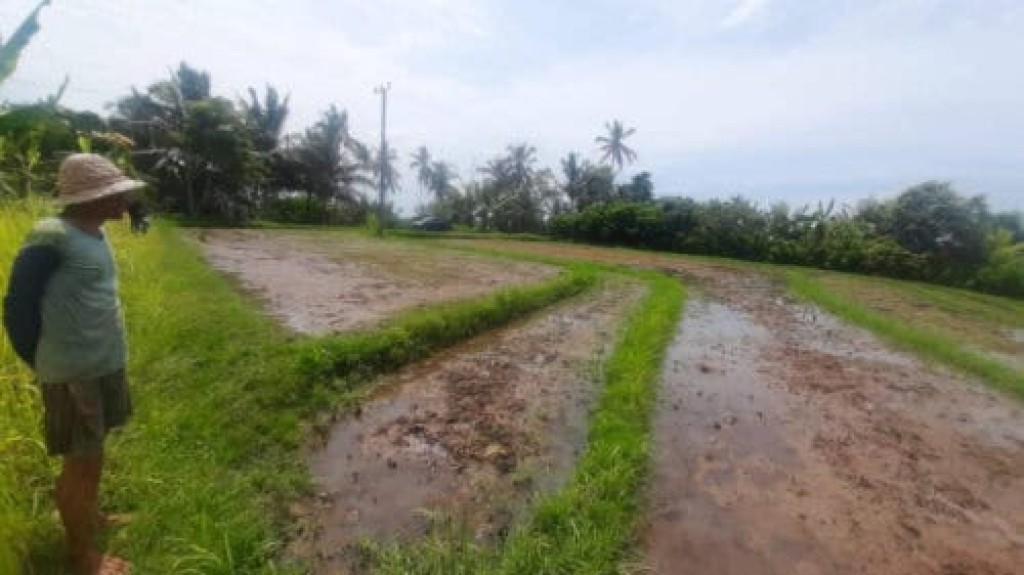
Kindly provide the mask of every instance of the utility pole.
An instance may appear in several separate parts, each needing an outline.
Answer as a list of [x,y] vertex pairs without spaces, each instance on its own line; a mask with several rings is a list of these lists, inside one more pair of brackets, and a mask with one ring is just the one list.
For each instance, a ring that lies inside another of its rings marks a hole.
[[385,218],[385,171],[388,158],[386,136],[386,123],[387,95],[391,88],[391,83],[387,82],[374,88],[375,93],[381,94],[381,142],[378,154],[379,186],[378,235],[383,237],[386,223]]

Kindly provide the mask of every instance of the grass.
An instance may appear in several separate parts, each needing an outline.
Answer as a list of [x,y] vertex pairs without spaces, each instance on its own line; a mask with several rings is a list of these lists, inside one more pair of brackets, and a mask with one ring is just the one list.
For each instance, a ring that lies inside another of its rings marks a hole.
[[[287,573],[288,569],[278,564],[286,521],[285,504],[309,488],[308,472],[299,453],[314,415],[329,406],[350,400],[376,374],[581,291],[595,283],[595,272],[579,265],[542,284],[506,290],[481,298],[408,313],[379,329],[326,339],[296,341],[257,311],[220,276],[202,263],[191,243],[182,240],[175,228],[159,224],[147,236],[130,236],[122,224],[109,227],[119,264],[131,351],[130,373],[133,383],[136,415],[126,430],[110,438],[103,499],[109,510],[133,515],[133,522],[109,535],[108,548],[133,560],[137,572],[169,574]],[[40,441],[38,392],[29,373],[17,361],[4,337],[0,352],[0,524],[0,573],[59,574],[63,539],[49,495],[58,462],[46,457]],[[46,206],[1,206],[0,261],[9,262],[33,221]],[[6,286],[6,264],[0,280]]]
[[[0,347],[0,573],[17,573],[21,559],[29,552],[34,542],[46,537],[47,529],[35,520],[40,514],[42,503],[39,497],[25,497],[25,491],[37,493],[49,487],[51,467],[39,437],[40,422],[38,416],[39,394],[29,372],[22,366],[4,337]],[[5,222],[0,228],[0,261],[9,262],[13,260],[16,248],[29,229],[34,218],[44,213],[47,206],[40,204],[0,205],[0,221]],[[9,269],[0,268],[0,285],[7,286]]]
[[[649,271],[627,271],[613,266],[601,266],[645,279],[649,291],[632,313],[620,336],[619,343],[604,367],[605,379],[599,402],[591,415],[587,446],[570,482],[563,489],[540,500],[531,519],[514,531],[499,549],[488,549],[472,544],[469,535],[451,524],[424,542],[412,545],[370,548],[379,574],[448,574],[467,573],[538,574],[585,573],[590,574],[619,573],[623,564],[632,560],[631,552],[641,519],[642,487],[649,473],[651,414],[665,347],[674,335],[685,295],[680,282]],[[554,258],[536,256],[552,264]]]
[[1024,329],[1024,301],[958,289],[921,283],[837,273],[810,273],[827,289],[841,296],[852,299],[873,311],[897,317],[906,322],[960,341],[969,341],[978,351],[1000,354],[1024,356],[1024,344],[1011,338],[1011,330]]
[[[845,320],[870,330],[894,345],[912,351],[924,359],[945,365],[977,377],[1024,400],[1024,372],[963,345],[963,333],[958,334],[948,328],[915,321],[904,314],[871,309],[869,302],[870,294],[857,287],[870,279],[830,274],[826,275],[802,270],[790,270],[786,275],[789,287],[795,295],[819,306]],[[1006,308],[1001,314],[1011,314],[1017,302],[976,294],[969,298],[957,299],[952,290],[929,286],[919,286],[902,282],[892,285],[895,280],[885,280],[889,290],[907,290],[905,297],[918,297],[955,311],[976,309],[984,302],[995,302],[987,305]]]

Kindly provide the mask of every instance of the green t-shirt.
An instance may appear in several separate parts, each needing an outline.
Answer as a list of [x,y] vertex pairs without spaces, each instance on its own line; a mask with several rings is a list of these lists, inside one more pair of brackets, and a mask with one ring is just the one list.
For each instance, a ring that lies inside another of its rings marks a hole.
[[124,326],[118,293],[116,266],[105,235],[96,236],[85,232],[60,218],[49,218],[39,222],[26,240],[26,245],[50,245],[60,253],[60,265],[50,278],[41,302],[41,328],[35,360],[36,376],[44,383],[97,378],[125,368],[127,354]]

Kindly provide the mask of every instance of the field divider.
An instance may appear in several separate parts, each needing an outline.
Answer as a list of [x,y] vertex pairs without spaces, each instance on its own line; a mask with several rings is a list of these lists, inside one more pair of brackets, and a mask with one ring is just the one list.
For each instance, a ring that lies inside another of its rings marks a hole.
[[390,371],[427,355],[432,351],[454,344],[583,292],[597,284],[597,272],[588,266],[570,264],[555,278],[537,285],[506,288],[477,299],[447,303],[405,313],[399,318],[380,327],[353,333],[309,339],[299,344],[297,351],[300,371],[310,378],[339,378],[348,381]]
[[818,306],[839,317],[874,333],[884,340],[901,348],[913,352],[923,359],[945,365],[972,376],[977,377],[994,387],[1010,392],[1019,399],[1024,399],[1024,373],[979,353],[966,349],[954,340],[937,333],[920,328],[871,310],[830,291],[807,272],[802,270],[790,270],[785,274],[789,290],[800,299]]
[[[473,543],[469,535],[454,525],[423,541],[404,545],[370,545],[368,550],[374,558],[376,573],[397,575],[454,573],[549,574],[616,574],[635,560],[635,545],[643,524],[644,488],[650,475],[652,446],[651,424],[666,348],[675,335],[686,297],[682,282],[657,271],[610,264],[588,263],[595,270],[634,277],[646,283],[647,292],[633,309],[620,332],[614,350],[603,365],[604,378],[596,406],[592,409],[586,447],[568,483],[559,491],[537,498],[531,518],[513,530],[503,543],[493,550]],[[565,266],[574,260],[467,246],[447,246],[452,249],[491,256]]]

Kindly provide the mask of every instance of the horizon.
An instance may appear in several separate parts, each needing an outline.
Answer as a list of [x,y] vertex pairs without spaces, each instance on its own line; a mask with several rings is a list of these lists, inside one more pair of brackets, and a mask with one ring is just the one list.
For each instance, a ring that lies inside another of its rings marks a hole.
[[[835,2],[824,8],[793,0],[596,2],[583,11],[561,3],[452,0],[316,3],[182,1],[167,5],[147,0],[56,2],[41,11],[40,28],[0,95],[11,103],[33,101],[54,93],[67,73],[72,79],[62,104],[107,115],[105,104],[165,77],[181,60],[210,73],[214,94],[234,99],[269,83],[291,98],[287,132],[301,131],[332,103],[349,112],[353,135],[371,145],[379,140],[379,99],[372,87],[390,80],[388,141],[399,153],[402,190],[391,198],[407,217],[422,197],[408,164],[410,152],[422,144],[466,178],[509,144],[525,142],[538,147],[538,164],[558,174],[558,160],[573,150],[594,162],[599,158],[593,139],[615,118],[638,131],[628,142],[640,155],[620,176],[620,182],[641,171],[651,171],[657,197],[684,196],[702,200],[740,195],[764,207],[782,200],[794,208],[820,201],[852,204],[868,198],[885,199],[926,180],[950,181],[963,196],[984,195],[993,211],[1024,210],[1024,112],[1015,99],[1024,89],[1013,58],[1024,50],[1024,5],[1007,0],[966,7],[954,2]],[[12,0],[0,8],[0,34],[7,37],[37,1]]]

